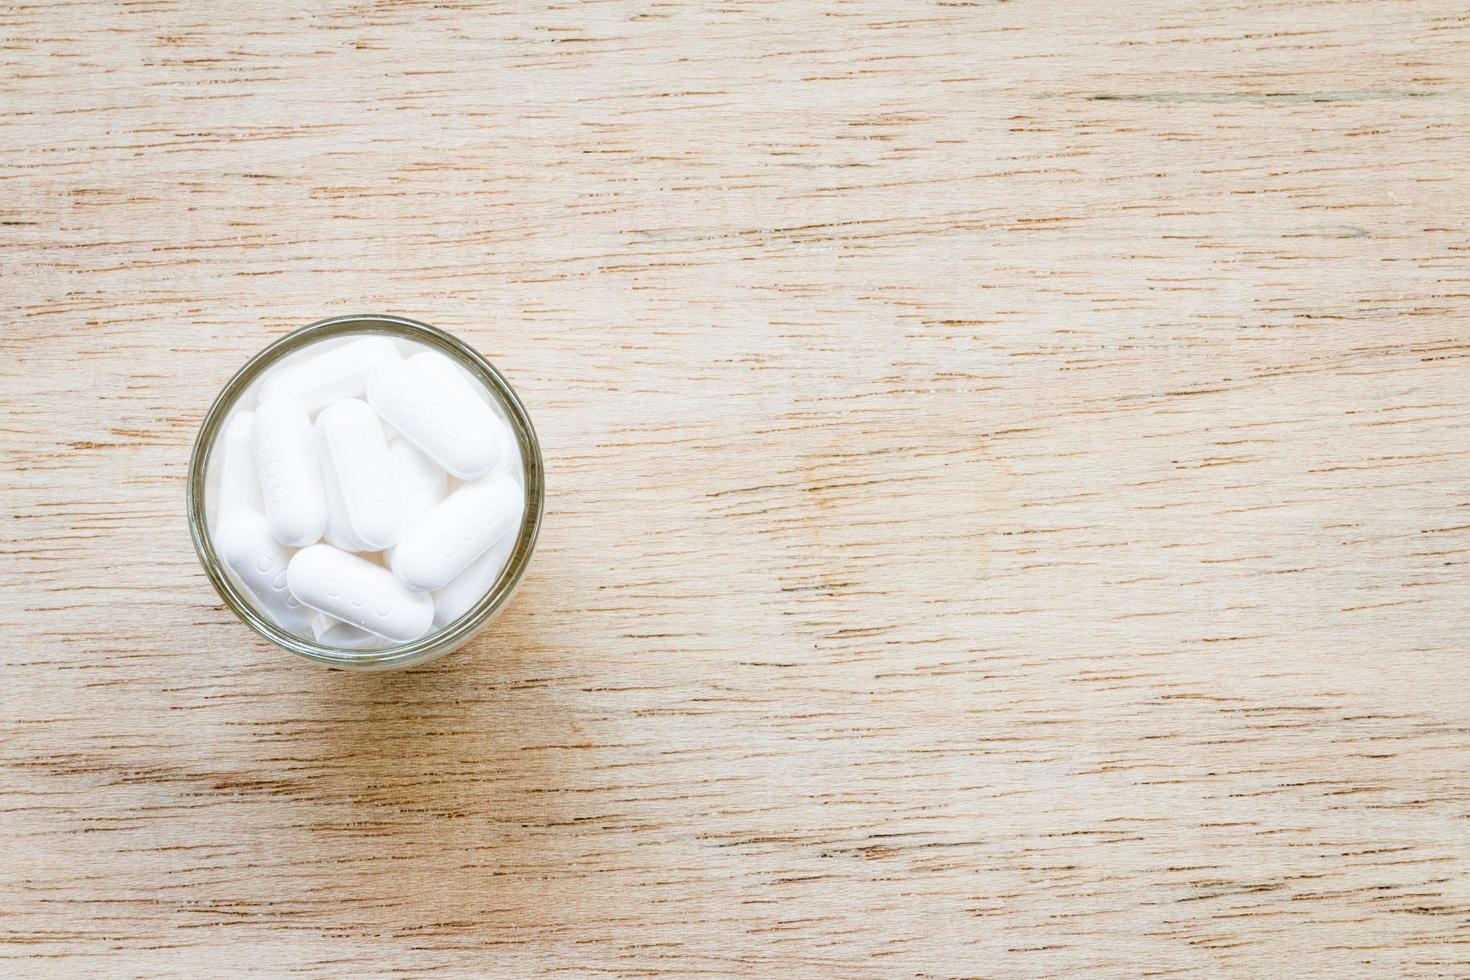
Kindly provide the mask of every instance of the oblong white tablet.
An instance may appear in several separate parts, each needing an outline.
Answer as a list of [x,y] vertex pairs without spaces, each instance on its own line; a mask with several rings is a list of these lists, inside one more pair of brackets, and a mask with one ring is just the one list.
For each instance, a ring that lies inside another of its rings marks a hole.
[[493,473],[511,472],[520,468],[520,453],[515,434],[509,424],[495,408],[489,391],[471,377],[469,373],[444,354],[433,350],[427,350],[407,358],[408,363],[414,365],[437,379],[458,398],[477,405],[488,407],[495,421],[496,437],[500,445]]
[[489,472],[498,460],[501,446],[496,431],[496,416],[486,403],[464,400],[419,366],[400,361],[380,365],[369,374],[367,386],[368,400],[381,417],[402,436],[450,474],[461,479],[475,479]]
[[321,538],[326,526],[327,507],[310,424],[302,406],[288,400],[264,403],[254,413],[252,440],[255,462],[266,513],[274,536],[283,544],[300,547],[314,543]]
[[524,482],[524,469],[518,440],[514,431],[507,422],[500,420],[499,425],[499,435],[501,446],[497,463],[493,472],[497,474],[512,474],[518,482]]
[[323,410],[317,420],[325,455],[322,461],[324,469],[330,470],[345,510],[345,520],[356,540],[365,545],[361,550],[378,551],[392,546],[398,539],[404,519],[404,510],[385,435],[377,415],[365,401],[353,398],[335,402]]
[[435,608],[434,624],[436,628],[447,625],[471,609],[496,582],[516,542],[520,522],[518,514],[511,531],[503,535],[492,547],[446,585],[433,593]]
[[319,423],[314,428],[315,443],[321,465],[324,494],[327,501],[327,522],[323,540],[341,550],[358,552],[371,550],[366,543],[359,540],[348,521],[346,509],[333,467],[326,462],[328,457],[323,430]]
[[318,544],[300,550],[289,562],[287,579],[290,591],[300,602],[332,617],[399,643],[412,642],[430,629],[433,617],[433,600],[428,595],[409,589],[388,570],[367,560],[324,544]]
[[367,374],[381,362],[398,359],[397,349],[392,340],[385,336],[365,336],[332,348],[322,353],[296,361],[276,369],[262,381],[259,394],[261,403],[276,400],[295,400],[311,415],[339,399],[364,396]]
[[393,643],[386,638],[332,618],[322,613],[315,613],[311,626],[313,635],[317,642],[323,645],[344,649],[360,650],[381,648]]
[[239,511],[263,512],[263,501],[253,455],[252,437],[254,414],[247,411],[236,414],[226,425],[217,451],[221,453],[221,460],[215,492],[216,520]]
[[308,629],[314,613],[291,595],[287,585],[288,551],[274,538],[265,515],[250,511],[237,511],[224,516],[217,525],[213,538],[215,550],[223,562],[238,578],[263,614],[281,628],[294,633],[303,633]]
[[393,441],[389,447],[389,454],[397,481],[405,515],[405,528],[415,520],[432,512],[447,494],[447,477],[445,472],[425,456],[411,444],[401,438]]
[[408,358],[407,362],[435,377],[459,397],[488,404],[487,399],[489,393],[483,393],[483,388],[475,383],[467,372],[446,355],[436,350],[424,350]]
[[432,513],[409,526],[392,553],[390,562],[394,573],[412,589],[431,591],[443,588],[500,539],[518,525],[524,502],[523,491],[511,477],[502,475],[463,486],[449,495]]

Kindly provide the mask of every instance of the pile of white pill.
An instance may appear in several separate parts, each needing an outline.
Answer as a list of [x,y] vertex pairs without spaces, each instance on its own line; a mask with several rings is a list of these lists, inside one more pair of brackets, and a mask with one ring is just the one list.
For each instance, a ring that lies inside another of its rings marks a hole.
[[279,362],[232,405],[209,462],[205,503],[215,551],[238,586],[252,597],[259,612],[288,632],[340,649],[370,649],[410,642],[455,620],[475,605],[496,581],[516,541],[525,506],[524,475],[517,438],[489,390],[447,355],[423,345],[378,334],[318,341]]

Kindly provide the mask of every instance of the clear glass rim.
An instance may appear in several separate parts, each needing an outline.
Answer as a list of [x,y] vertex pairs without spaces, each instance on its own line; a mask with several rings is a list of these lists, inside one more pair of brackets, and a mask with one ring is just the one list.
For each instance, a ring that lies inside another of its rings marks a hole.
[[[312,661],[332,667],[361,670],[389,670],[422,663],[454,650],[469,640],[509,601],[525,573],[538,537],[544,509],[544,469],[539,441],[526,409],[505,377],[475,349],[447,332],[415,320],[386,314],[354,314],[319,320],[276,339],[250,358],[221,389],[202,421],[188,463],[187,516],[194,547],[208,579],[227,606],[255,632],[276,645]],[[328,646],[295,636],[263,618],[225,572],[206,530],[205,482],[210,454],[234,402],[267,368],[306,345],[341,335],[375,333],[418,342],[447,354],[477,375],[499,400],[515,432],[524,467],[526,506],[517,540],[498,579],[476,605],[451,623],[410,643],[373,650],[350,650]]]

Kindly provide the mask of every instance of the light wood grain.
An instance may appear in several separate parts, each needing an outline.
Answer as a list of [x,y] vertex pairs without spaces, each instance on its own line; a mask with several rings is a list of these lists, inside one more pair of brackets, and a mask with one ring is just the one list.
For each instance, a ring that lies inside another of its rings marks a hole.
[[[1470,972],[1470,206],[1470,16],[1451,2],[995,3],[182,3],[6,3],[0,13],[0,469],[0,631],[0,972],[7,976],[393,975],[846,976],[1240,975],[1463,976]],[[354,676],[299,663],[258,641],[223,608],[197,567],[184,523],[183,478],[192,436],[213,394],[246,357],[283,331],[331,314],[380,309],[455,330],[501,365],[533,411],[549,462],[546,526],[525,586],[496,628],[447,661],[397,676]]]

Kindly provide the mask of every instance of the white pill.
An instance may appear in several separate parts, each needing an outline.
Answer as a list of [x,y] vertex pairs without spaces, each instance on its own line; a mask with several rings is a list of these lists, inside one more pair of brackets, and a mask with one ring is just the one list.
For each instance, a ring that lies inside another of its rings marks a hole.
[[500,539],[518,525],[524,496],[520,487],[509,476],[496,476],[480,482],[465,485],[452,493],[429,515],[411,524],[393,551],[390,563],[395,574],[414,590],[431,591],[443,588]]
[[293,633],[303,633],[309,626],[313,613],[292,596],[287,586],[288,551],[274,538],[265,515],[249,511],[237,511],[224,516],[217,526],[213,539],[217,554],[255,599],[260,611],[278,626]]
[[368,649],[377,649],[391,645],[392,641],[378,635],[332,618],[318,612],[313,618],[311,626],[314,638],[320,644],[337,648],[357,650]]
[[240,511],[263,512],[263,503],[253,455],[252,436],[254,416],[252,412],[240,412],[231,419],[225,427],[218,450],[221,456],[215,495],[216,506],[215,513],[217,521],[224,516]]
[[327,505],[327,522],[323,540],[335,547],[348,551],[371,551],[366,543],[358,539],[348,522],[346,508],[333,466],[327,464],[328,454],[320,418],[314,429],[315,443],[319,458],[322,462],[322,482]]
[[433,593],[435,608],[434,626],[442,627],[457,619],[472,608],[496,582],[518,539],[519,515],[511,532],[504,535],[486,552],[445,586]]
[[398,360],[397,350],[392,340],[383,336],[366,336],[333,348],[323,353],[287,364],[275,370],[261,382],[260,401],[295,400],[311,415],[335,401],[365,395],[367,376],[372,369],[386,360]]
[[382,425],[373,409],[361,399],[346,399],[334,403],[322,411],[317,422],[325,452],[322,464],[335,480],[345,512],[345,520],[355,538],[366,546],[363,550],[377,551],[390,547],[399,539],[404,518],[404,510]]
[[274,537],[283,544],[300,547],[311,544],[320,539],[326,527],[327,507],[310,423],[301,405],[288,401],[263,403],[255,412],[252,437],[255,461],[266,512]]
[[405,517],[405,528],[417,518],[431,513],[447,495],[447,478],[445,472],[416,449],[413,445],[402,439],[396,439],[389,445],[389,454],[402,500]]
[[497,474],[512,474],[518,482],[523,482],[523,470],[519,444],[515,433],[508,424],[502,420],[499,424],[499,432],[501,447],[498,461],[494,471]]
[[436,378],[459,397],[488,404],[485,396],[481,394],[483,388],[471,379],[470,375],[447,355],[435,350],[424,350],[406,359],[412,364]]
[[496,417],[490,407],[482,402],[465,400],[420,367],[403,361],[379,365],[369,376],[367,387],[368,400],[384,420],[413,445],[451,474],[461,479],[475,479],[489,472],[497,462],[501,446],[495,430]]
[[304,604],[341,621],[400,643],[412,641],[425,633],[431,627],[433,616],[433,598],[408,588],[388,570],[365,559],[324,544],[304,548],[291,559],[288,569],[288,583],[291,593]]
[[489,392],[484,386],[473,380],[467,371],[445,355],[437,351],[427,350],[408,358],[408,363],[415,365],[438,380],[461,400],[490,408],[495,421],[496,437],[500,445],[497,462],[493,468],[494,473],[511,472],[520,462],[519,447],[513,430],[491,403]]

